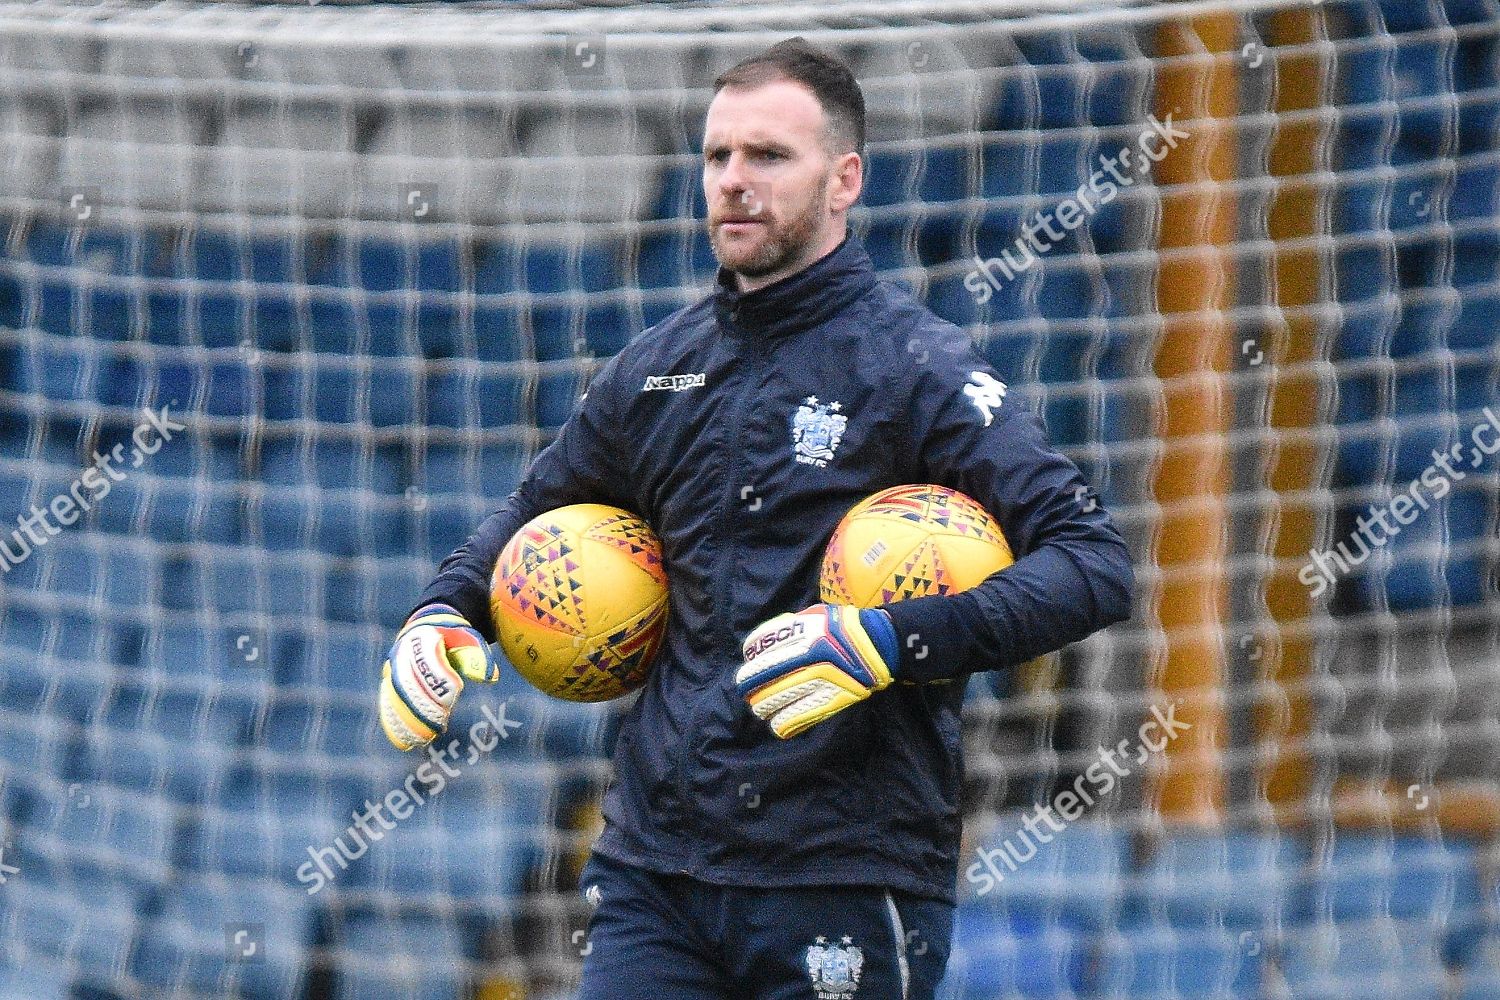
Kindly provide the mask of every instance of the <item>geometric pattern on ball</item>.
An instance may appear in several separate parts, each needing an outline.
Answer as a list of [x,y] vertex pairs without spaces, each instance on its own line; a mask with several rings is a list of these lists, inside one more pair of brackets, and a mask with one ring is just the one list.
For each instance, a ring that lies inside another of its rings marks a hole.
[[827,546],[820,576],[820,598],[827,602],[872,607],[918,597],[958,593],[976,585],[996,571],[1012,564],[1014,558],[999,526],[984,508],[959,491],[931,484],[893,486],[860,502],[841,520]]
[[659,539],[645,522],[631,513],[602,504],[575,504],[539,515],[516,532],[499,555],[491,582],[491,606],[499,645],[525,680],[549,695],[575,702],[609,701],[643,685],[651,662],[662,641],[667,612],[667,584]]

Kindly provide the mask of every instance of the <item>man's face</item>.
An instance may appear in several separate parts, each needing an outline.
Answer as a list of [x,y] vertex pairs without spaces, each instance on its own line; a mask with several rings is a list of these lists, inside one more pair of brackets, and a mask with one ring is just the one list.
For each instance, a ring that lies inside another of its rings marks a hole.
[[837,156],[829,152],[826,136],[827,119],[815,96],[805,86],[789,81],[776,81],[752,89],[726,88],[716,95],[708,110],[704,141],[704,185],[710,242],[721,265],[739,275],[742,289],[760,288],[803,268],[836,247],[844,234],[844,213],[859,195],[860,161],[853,152]]

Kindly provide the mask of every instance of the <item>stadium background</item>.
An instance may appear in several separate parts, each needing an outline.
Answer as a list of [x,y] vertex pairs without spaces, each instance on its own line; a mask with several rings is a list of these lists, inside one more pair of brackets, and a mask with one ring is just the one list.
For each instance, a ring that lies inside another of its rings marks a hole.
[[[507,738],[312,896],[293,873],[348,830],[356,804],[401,786],[413,763],[388,749],[374,721],[375,676],[391,632],[438,561],[510,486],[567,415],[600,359],[697,294],[711,275],[695,151],[714,74],[791,32],[846,53],[865,86],[871,110],[870,176],[856,222],[879,268],[968,330],[1012,385],[1006,405],[1036,406],[1118,517],[1140,568],[1136,620],[1010,676],[975,678],[968,701],[967,865],[1168,703],[1195,726],[984,896],[967,879],[945,997],[1500,997],[1495,862],[1500,703],[1496,465],[1484,465],[1316,599],[1297,577],[1309,554],[1349,541],[1371,504],[1384,504],[1500,402],[1500,7],[1492,0],[694,4],[277,6],[0,2],[0,535],[0,995],[19,997],[567,997],[586,943],[575,875],[596,825],[616,707],[548,703],[515,680],[467,695],[455,733],[506,700]],[[963,279],[1146,127],[1169,110],[1192,138],[981,306]],[[143,406],[184,425],[76,520],[28,545],[16,519],[62,495],[144,419]]]

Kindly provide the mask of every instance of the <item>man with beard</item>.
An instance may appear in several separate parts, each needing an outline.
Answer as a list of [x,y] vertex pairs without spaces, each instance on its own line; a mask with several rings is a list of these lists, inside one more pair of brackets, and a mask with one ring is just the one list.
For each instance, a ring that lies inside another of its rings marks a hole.
[[[671,597],[667,634],[649,680],[620,727],[603,831],[582,881],[594,909],[582,985],[582,1000],[790,1000],[794,998],[932,998],[947,960],[958,879],[961,682],[972,671],[1010,668],[1128,616],[1132,575],[1126,547],[1072,464],[1047,445],[1035,416],[1004,402],[1004,386],[962,332],[877,275],[846,219],[863,186],[864,98],[848,67],[831,55],[793,38],[737,65],[716,80],[702,146],[710,241],[721,265],[714,293],[641,334],[605,366],[555,442],[539,454],[519,487],[442,566],[392,648],[381,687],[382,724],[399,748],[423,746],[443,731],[463,680],[494,679],[487,583],[502,546],[530,517],[572,502],[603,502],[641,513],[662,539]],[[968,493],[996,516],[1019,559],[972,590],[864,609],[817,604],[819,557],[835,525],[856,501],[895,483],[936,483]]]

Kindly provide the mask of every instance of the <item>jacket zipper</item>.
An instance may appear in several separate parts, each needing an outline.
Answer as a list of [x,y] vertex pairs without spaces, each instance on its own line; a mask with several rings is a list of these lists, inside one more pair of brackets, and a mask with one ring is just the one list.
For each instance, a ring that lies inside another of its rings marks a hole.
[[[717,595],[715,605],[724,611],[719,626],[729,632],[729,647],[734,647],[732,604],[732,574],[739,546],[736,520],[738,513],[736,506],[743,485],[735,482],[734,470],[743,469],[745,417],[768,350],[764,340],[755,339],[747,352],[743,346],[737,350],[732,382],[733,390],[724,413],[730,424],[725,430],[729,449],[725,466],[726,489],[719,498],[716,518],[722,545],[713,585]],[[717,689],[711,684],[700,689],[689,717],[690,729],[679,758],[679,794],[685,805],[689,802],[689,765],[698,748],[691,735],[695,730],[705,697]],[[683,869],[684,874],[692,875],[706,864],[707,830],[703,822],[703,814],[700,810],[689,810],[693,817],[692,856],[688,867]],[[744,346],[747,338],[738,341]]]

